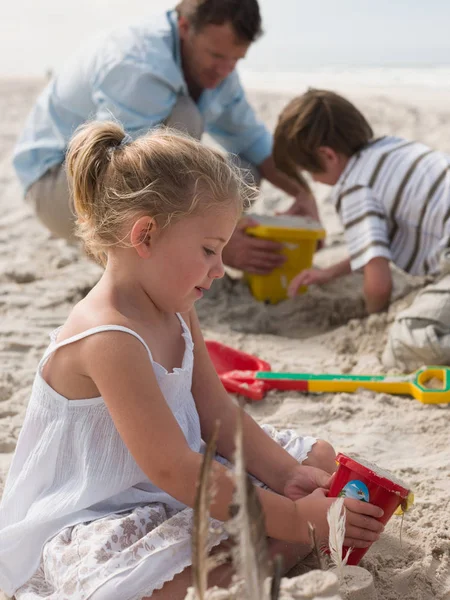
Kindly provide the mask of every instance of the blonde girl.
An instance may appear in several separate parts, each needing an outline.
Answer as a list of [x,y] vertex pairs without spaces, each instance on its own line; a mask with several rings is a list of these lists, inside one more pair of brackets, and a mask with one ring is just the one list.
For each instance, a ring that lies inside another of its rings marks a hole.
[[[64,325],[52,334],[50,344],[39,365],[26,417],[6,485],[0,513],[0,587],[19,600],[57,599],[126,600],[141,598],[183,598],[190,583],[192,512],[204,441],[209,438],[216,419],[221,421],[214,475],[217,492],[211,512],[218,525],[227,519],[233,484],[227,474],[227,460],[232,456],[236,406],[224,390],[209,359],[193,305],[223,272],[222,255],[250,191],[226,158],[191,139],[160,130],[131,142],[117,123],[95,122],[83,126],[73,138],[66,156],[80,235],[89,251],[105,264],[104,275],[88,295],[75,306]],[[294,564],[308,538],[308,521],[315,523],[320,538],[327,534],[326,513],[331,501],[324,494],[334,467],[334,450],[324,441],[259,427],[248,415],[244,419],[244,444],[248,470],[259,482],[258,492],[265,514],[272,552],[282,552],[287,570]],[[347,544],[362,547],[377,539],[382,527],[375,519],[382,511],[371,505],[348,499]],[[226,564],[212,572],[211,583],[226,585],[231,577]],[[209,540],[212,548],[227,537],[219,527]]]

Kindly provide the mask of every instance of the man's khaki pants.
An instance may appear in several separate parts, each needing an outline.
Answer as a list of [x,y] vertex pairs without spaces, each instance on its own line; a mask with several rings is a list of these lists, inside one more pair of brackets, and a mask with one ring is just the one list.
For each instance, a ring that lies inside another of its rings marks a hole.
[[[73,242],[77,239],[74,232],[75,220],[75,214],[64,165],[56,165],[48,170],[41,178],[31,185],[26,194],[25,199],[32,207],[42,224],[52,233],[56,236]],[[204,131],[204,120],[196,105],[189,97],[180,96],[165,124],[196,139],[200,140]],[[232,160],[243,170],[243,176],[248,178],[251,182],[259,183],[259,174],[257,168],[234,155]]]
[[389,368],[397,367],[405,372],[411,372],[425,365],[450,365],[450,250],[446,250],[441,257],[441,275],[435,282],[426,286],[418,294],[410,307],[398,314],[389,332],[388,341],[382,359],[385,366]]

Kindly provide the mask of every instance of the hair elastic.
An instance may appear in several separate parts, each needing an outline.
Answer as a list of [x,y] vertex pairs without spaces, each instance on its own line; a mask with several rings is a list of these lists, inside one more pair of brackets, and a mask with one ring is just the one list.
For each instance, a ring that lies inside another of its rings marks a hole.
[[121,141],[118,145],[113,145],[108,148],[108,153],[110,157],[113,155],[114,151],[118,148],[122,148],[129,144],[133,141],[133,139],[129,134],[125,133],[125,134]]
[[125,133],[125,134],[119,145],[121,147],[127,145],[133,141],[133,138],[127,133]]

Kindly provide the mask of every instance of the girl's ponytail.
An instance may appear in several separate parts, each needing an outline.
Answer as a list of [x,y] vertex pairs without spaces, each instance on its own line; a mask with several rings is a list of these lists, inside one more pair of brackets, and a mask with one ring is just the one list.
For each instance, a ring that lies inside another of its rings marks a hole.
[[111,161],[111,157],[115,147],[119,146],[124,138],[125,133],[121,126],[113,122],[97,122],[88,123],[80,127],[70,142],[66,159],[66,166],[69,179],[71,183],[74,206],[79,222],[93,222],[97,213],[97,203],[102,193],[99,188]]

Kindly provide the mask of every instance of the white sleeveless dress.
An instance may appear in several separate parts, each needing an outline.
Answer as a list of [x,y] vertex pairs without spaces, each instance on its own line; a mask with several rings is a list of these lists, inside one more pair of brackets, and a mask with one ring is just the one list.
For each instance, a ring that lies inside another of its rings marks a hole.
[[[51,388],[42,377],[42,369],[49,356],[58,348],[99,332],[113,330],[133,335],[145,346],[159,385],[192,450],[202,452],[199,418],[191,391],[193,367],[193,343],[189,329],[179,314],[185,346],[182,366],[170,373],[154,360],[146,343],[135,331],[114,325],[93,328],[60,343],[56,342],[58,330],[52,333],[51,342],[39,365],[24,422],[6,484],[0,509],[0,589],[20,600],[132,600],[148,596],[191,564],[191,538],[193,511],[151,483],[122,442],[102,398],[70,401]],[[300,462],[304,460],[316,440],[310,437],[301,437],[291,430],[277,432],[273,427],[263,428]],[[214,521],[209,543],[211,547],[227,537],[219,521]],[[226,460],[218,456],[218,460],[226,464]]]

